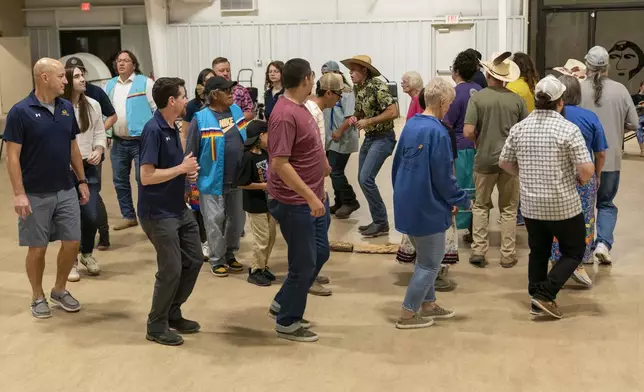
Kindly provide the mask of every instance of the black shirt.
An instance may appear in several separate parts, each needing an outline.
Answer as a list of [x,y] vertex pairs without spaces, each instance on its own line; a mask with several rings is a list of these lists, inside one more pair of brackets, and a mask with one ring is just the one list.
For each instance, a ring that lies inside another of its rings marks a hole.
[[86,83],[86,89],[85,94],[89,97],[97,101],[101,107],[102,115],[106,117],[110,117],[116,113],[114,108],[108,96],[103,89],[98,86],[94,85],[90,83]]
[[635,106],[637,106],[642,102],[644,101],[644,94],[638,94],[640,93],[633,95],[632,96],[633,102]]
[[485,76],[482,71],[478,70],[472,79],[473,82],[479,85],[483,88],[489,87]]
[[[180,165],[183,161],[184,156],[179,136],[179,130],[175,127],[170,127],[158,109],[145,125],[141,135],[141,143],[139,157],[141,166],[150,164],[159,169],[167,169]],[[186,207],[184,199],[185,185],[185,175],[180,175],[166,182],[143,186],[139,182],[138,214],[141,219],[154,220],[181,217]]]
[[183,118],[183,121],[190,123],[194,117],[194,116],[197,112],[203,108],[203,103],[195,98],[188,103],[186,107],[186,114]]
[[[243,156],[237,183],[238,186],[246,186],[252,183],[267,183],[266,175],[268,167],[268,154],[265,150],[261,150],[261,153],[257,154],[250,151],[246,151]],[[243,210],[249,213],[267,213],[268,211],[266,192],[259,190],[249,190],[243,189]]]

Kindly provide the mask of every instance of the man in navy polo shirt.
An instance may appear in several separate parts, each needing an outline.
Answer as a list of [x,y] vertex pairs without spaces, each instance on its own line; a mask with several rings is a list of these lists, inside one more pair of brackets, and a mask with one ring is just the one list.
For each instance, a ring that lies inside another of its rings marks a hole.
[[188,299],[195,285],[203,260],[198,224],[184,202],[185,183],[186,179],[194,183],[197,178],[199,168],[196,159],[189,153],[184,159],[179,130],[175,125],[175,121],[184,115],[187,102],[185,82],[178,78],[159,78],[153,86],[152,95],[158,109],[144,127],[141,135],[140,164],[140,175],[138,213],[141,225],[156,250],[158,267],[151,309],[147,324],[147,339],[165,345],[180,345],[184,342],[180,334],[197,333],[201,327],[197,322],[183,319],[180,307]]
[[[14,194],[14,208],[19,217],[19,245],[29,247],[26,260],[26,271],[32,287],[31,314],[37,318],[48,318],[52,315],[42,287],[46,251],[49,242],[61,240],[61,248],[59,252],[55,285],[50,294],[51,301],[69,312],[78,312],[82,306],[66,289],[67,278],[78,254],[81,235],[79,197],[81,205],[88,202],[89,192],[84,172],[82,158],[76,139],[79,130],[71,102],[58,97],[63,94],[67,82],[63,65],[59,61],[45,57],[36,63],[33,70],[35,89],[29,96],[16,104],[8,113],[4,138],[7,143],[7,166]],[[70,163],[79,183],[78,193],[75,188],[70,175]]]
[[[107,131],[108,141],[108,147],[111,147],[111,130],[118,118],[115,110],[108,96],[102,88],[91,83],[87,83],[86,88],[85,95],[97,101],[100,105],[102,113],[104,117],[104,126]],[[106,250],[110,247],[108,218],[106,208],[102,198],[99,198],[99,223],[98,231],[99,233],[98,250]],[[70,57],[65,64],[65,68],[71,68],[78,67],[85,73],[87,72],[83,62],[79,57]]]

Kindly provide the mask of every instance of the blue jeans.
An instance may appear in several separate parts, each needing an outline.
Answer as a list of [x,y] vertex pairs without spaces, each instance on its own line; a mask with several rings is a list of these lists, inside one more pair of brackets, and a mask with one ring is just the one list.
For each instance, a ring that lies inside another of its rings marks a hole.
[[132,160],[135,164],[135,176],[137,183],[140,183],[140,176],[139,155],[140,139],[130,140],[122,139],[115,137],[113,140],[113,145],[111,151],[111,158],[113,173],[113,180],[121,213],[124,219],[135,220],[136,214],[133,202],[130,181],[130,175],[132,168]]
[[613,202],[618,190],[620,179],[620,171],[613,172],[602,172],[600,178],[601,182],[597,194],[597,238],[594,246],[601,242],[606,245],[610,251],[614,242],[613,235],[617,220],[618,209]]
[[363,193],[368,203],[373,222],[376,224],[387,224],[388,220],[387,211],[375,180],[385,160],[393,153],[396,143],[395,135],[393,131],[390,135],[378,137],[366,136],[359,153],[359,183]]
[[308,205],[289,205],[270,198],[268,204],[270,213],[280,225],[280,229],[287,244],[288,274],[281,288],[275,297],[271,307],[278,312],[276,329],[281,332],[291,333],[301,327],[299,322],[303,317],[306,306],[308,291],[318,273],[329,258],[330,254],[328,235],[329,210],[327,201],[325,205],[327,211],[324,217],[311,217],[311,211]]
[[435,291],[435,281],[438,275],[445,251],[445,242],[446,232],[442,232],[434,234],[420,237],[410,236],[409,237],[416,250],[417,258],[414,273],[409,282],[402,307],[406,310],[413,312],[418,312],[424,302],[436,302]]
[[103,203],[100,194],[101,185],[100,180],[100,175],[102,164],[96,166],[84,164],[85,175],[88,182],[89,194],[89,202],[80,206],[81,218],[81,241],[80,250],[81,254],[91,254],[93,251],[95,239],[99,224],[100,212],[100,206]]

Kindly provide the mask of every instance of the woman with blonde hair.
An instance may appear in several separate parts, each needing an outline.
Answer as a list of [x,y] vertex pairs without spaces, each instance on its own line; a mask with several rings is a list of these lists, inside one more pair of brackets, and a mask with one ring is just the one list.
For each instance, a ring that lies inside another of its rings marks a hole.
[[421,76],[418,72],[414,71],[409,71],[402,75],[401,84],[403,92],[409,95],[412,100],[408,109],[407,120],[413,117],[416,114],[424,112],[419,102],[419,98],[420,93],[423,88],[423,81]]
[[409,236],[416,249],[417,257],[414,273],[410,280],[396,327],[400,329],[414,329],[432,326],[434,319],[446,319],[454,317],[455,312],[441,307],[436,302],[434,285],[445,253],[446,232],[452,224],[452,216],[459,208],[470,208],[471,201],[465,192],[457,185],[453,169],[453,148],[449,132],[441,121],[447,112],[456,95],[454,89],[444,78],[435,78],[426,86],[424,95],[426,107],[423,113],[415,116],[409,120],[403,129],[393,162],[392,173],[395,225],[398,231]]

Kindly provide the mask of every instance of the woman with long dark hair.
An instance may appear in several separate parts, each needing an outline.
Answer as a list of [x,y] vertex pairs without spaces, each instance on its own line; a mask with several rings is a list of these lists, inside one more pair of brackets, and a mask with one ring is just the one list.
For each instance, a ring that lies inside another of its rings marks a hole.
[[[189,128],[195,114],[206,106],[204,90],[206,83],[211,77],[215,76],[214,69],[206,68],[201,71],[198,76],[193,99],[186,105],[186,113],[182,119],[181,136],[181,140],[184,151],[186,148],[186,144]],[[191,190],[187,195],[188,202],[195,215],[195,218],[198,224],[202,246],[202,253],[206,259],[210,257],[210,252],[207,240],[207,237],[199,204],[199,194],[194,185],[192,185]]]
[[208,79],[209,79],[215,75],[214,70],[207,68],[201,71],[198,76],[194,94],[195,94],[194,98],[186,105],[186,114],[183,116],[181,130],[181,141],[185,150],[185,143],[187,139],[188,131],[190,123],[192,120],[195,113],[202,109],[205,105],[203,94],[204,87]]
[[[100,104],[95,100],[85,96],[86,84],[83,71],[80,67],[66,68],[66,77],[68,82],[65,88],[63,97],[71,102],[74,106],[76,118],[80,131],[76,138],[83,159],[85,175],[90,194],[88,203],[80,206],[81,212],[81,230],[80,260],[90,275],[98,275],[101,271],[98,262],[93,256],[93,249],[98,226],[99,206],[103,203],[100,195],[101,185],[101,165],[103,154],[107,141]],[[67,279],[73,282],[80,280],[76,262]]]
[[265,81],[265,91],[264,98],[265,108],[264,110],[266,123],[267,121],[268,123],[270,115],[277,100],[284,92],[282,74],[282,70],[285,64],[281,61],[272,61],[268,66],[266,70]]

